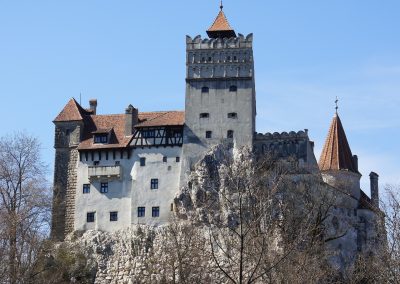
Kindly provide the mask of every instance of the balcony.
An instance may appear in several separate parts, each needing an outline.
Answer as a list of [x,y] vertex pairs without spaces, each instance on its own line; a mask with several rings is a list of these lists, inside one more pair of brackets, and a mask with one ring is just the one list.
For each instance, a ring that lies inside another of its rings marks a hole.
[[111,179],[111,178],[120,179],[121,177],[121,167],[122,166],[119,165],[115,166],[89,166],[88,169],[88,175],[89,179],[100,179],[104,178]]

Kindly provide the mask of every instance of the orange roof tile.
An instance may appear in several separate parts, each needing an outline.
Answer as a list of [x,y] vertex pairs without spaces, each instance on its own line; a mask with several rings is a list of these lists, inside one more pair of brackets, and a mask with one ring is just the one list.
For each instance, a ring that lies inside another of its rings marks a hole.
[[90,112],[84,109],[77,103],[75,99],[72,98],[54,120],[54,122],[76,121],[80,121],[83,120],[84,116],[90,114]]
[[141,127],[163,126],[183,126],[184,122],[184,112],[182,111],[167,111],[165,112],[154,112],[147,115],[149,117],[145,118],[144,119],[143,115],[139,114],[139,120],[140,120],[139,124],[135,125],[136,128]]
[[[133,135],[125,136],[125,114],[117,114],[115,115],[86,115],[84,118],[84,131],[82,140],[78,148],[80,150],[103,149],[116,148],[123,148],[128,147]],[[166,111],[162,112],[145,112],[139,113],[139,123],[134,127],[170,126],[174,126],[176,125],[183,126],[184,122],[184,112],[180,111]],[[93,134],[103,132],[106,130],[111,130],[111,138],[108,144],[96,144],[93,140]]]
[[214,21],[212,25],[208,30],[209,31],[229,31],[233,30],[230,25],[223,11],[221,10]]
[[346,170],[354,172],[358,173],[358,171],[354,162],[352,153],[349,145],[347,139],[345,132],[340,119],[338,115],[336,114],[333,119],[329,131],[319,162],[319,166],[321,171],[335,170]]

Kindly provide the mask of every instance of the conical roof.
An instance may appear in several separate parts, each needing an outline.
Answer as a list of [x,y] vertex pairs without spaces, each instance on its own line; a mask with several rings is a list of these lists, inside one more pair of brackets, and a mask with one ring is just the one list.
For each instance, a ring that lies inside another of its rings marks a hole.
[[338,114],[336,113],[332,121],[329,131],[319,162],[319,167],[321,171],[338,170],[346,170],[358,173],[348,141],[342,124]]
[[212,25],[207,31],[208,36],[211,38],[224,38],[224,37],[228,38],[232,37],[236,37],[236,33],[235,32],[231,27],[223,11],[223,7],[221,3],[221,9],[218,15]]
[[73,121],[79,121],[83,120],[83,117],[90,114],[91,113],[82,108],[76,100],[72,98],[66,105],[56,118],[55,117],[54,122]]

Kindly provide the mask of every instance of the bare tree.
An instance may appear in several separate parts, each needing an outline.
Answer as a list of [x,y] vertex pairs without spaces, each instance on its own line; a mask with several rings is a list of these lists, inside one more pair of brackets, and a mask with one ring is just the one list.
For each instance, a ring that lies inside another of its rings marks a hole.
[[1,277],[11,284],[24,282],[22,281],[28,278],[43,240],[48,232],[48,221],[50,205],[50,191],[45,179],[45,167],[40,158],[40,145],[37,139],[23,133],[19,133],[12,136],[0,138],[0,232],[1,260],[2,264],[0,269]]
[[[272,283],[291,279],[291,283],[300,283],[308,278],[311,283],[328,277],[330,271],[327,264],[328,254],[325,249],[325,243],[340,237],[341,235],[326,235],[325,225],[330,215],[330,209],[335,205],[335,197],[331,190],[322,190],[324,186],[321,178],[299,168],[295,160],[281,160],[271,156],[260,158],[254,155],[249,149],[231,150],[218,146],[197,164],[189,179],[188,186],[175,200],[180,218],[187,218],[195,224],[206,224],[210,255],[216,268],[223,276],[225,282],[236,283]],[[301,280],[300,276],[309,277]]]

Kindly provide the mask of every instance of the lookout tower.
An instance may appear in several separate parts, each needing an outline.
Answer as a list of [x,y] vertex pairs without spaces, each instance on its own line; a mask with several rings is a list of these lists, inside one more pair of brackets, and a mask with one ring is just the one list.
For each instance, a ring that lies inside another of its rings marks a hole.
[[221,3],[220,10],[212,25],[207,31],[208,38],[203,38],[199,35],[194,38],[187,36],[186,41],[186,78],[184,146],[183,151],[184,157],[182,174],[190,169],[206,149],[213,145],[226,142],[231,143],[237,146],[252,145],[255,128],[256,104],[256,97],[254,75],[253,48],[252,50],[253,34],[245,36],[234,31],[226,17]]

